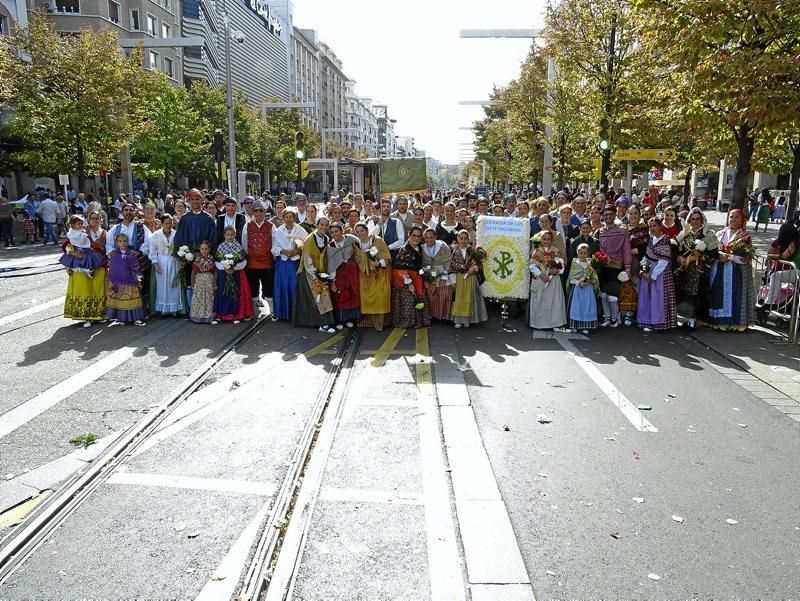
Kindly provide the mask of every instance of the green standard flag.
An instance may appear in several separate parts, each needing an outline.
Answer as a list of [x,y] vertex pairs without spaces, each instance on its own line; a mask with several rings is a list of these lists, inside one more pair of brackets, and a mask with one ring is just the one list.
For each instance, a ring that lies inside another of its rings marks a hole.
[[425,158],[411,158],[407,159],[389,159],[380,161],[380,193],[392,193],[413,192],[427,189],[426,164]]

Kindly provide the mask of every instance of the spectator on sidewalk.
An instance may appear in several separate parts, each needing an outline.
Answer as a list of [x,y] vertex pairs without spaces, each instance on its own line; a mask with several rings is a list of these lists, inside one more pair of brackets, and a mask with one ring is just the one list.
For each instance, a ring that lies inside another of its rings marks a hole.
[[43,245],[46,245],[48,240],[52,239],[54,246],[59,244],[55,229],[58,219],[62,219],[66,216],[63,207],[57,202],[50,198],[49,193],[45,193],[44,197],[40,203],[37,212],[40,216],[44,225],[45,233],[43,240]]

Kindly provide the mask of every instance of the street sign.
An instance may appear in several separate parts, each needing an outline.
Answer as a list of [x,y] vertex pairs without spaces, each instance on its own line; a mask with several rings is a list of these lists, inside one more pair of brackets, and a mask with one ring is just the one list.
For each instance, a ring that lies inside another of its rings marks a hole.
[[615,160],[649,160],[661,162],[668,162],[677,158],[678,151],[675,149],[629,149],[625,150],[615,150],[612,157]]
[[59,178],[59,185],[60,185],[64,186],[69,184],[70,183],[69,179],[69,175],[61,175],[60,173]]
[[486,197],[487,195],[488,190],[486,186],[478,186],[480,187],[475,187],[475,195],[479,197]]

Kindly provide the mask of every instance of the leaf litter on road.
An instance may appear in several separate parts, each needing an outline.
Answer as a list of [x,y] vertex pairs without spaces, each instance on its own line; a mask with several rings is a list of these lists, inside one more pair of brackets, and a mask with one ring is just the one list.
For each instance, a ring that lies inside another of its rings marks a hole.
[[738,521],[734,519],[730,518],[729,518],[725,521],[730,525],[734,525],[738,524]]
[[660,576],[654,573],[649,573],[648,576],[649,579],[654,581],[658,581],[662,578]]
[[645,502],[645,499],[640,497],[635,497],[634,496],[633,501],[639,504],[641,504]]
[[545,414],[539,414],[537,417],[537,422],[543,424],[547,424],[552,422],[552,418]]
[[684,518],[680,516],[676,515],[672,515],[672,520],[674,521],[682,524],[684,522]]

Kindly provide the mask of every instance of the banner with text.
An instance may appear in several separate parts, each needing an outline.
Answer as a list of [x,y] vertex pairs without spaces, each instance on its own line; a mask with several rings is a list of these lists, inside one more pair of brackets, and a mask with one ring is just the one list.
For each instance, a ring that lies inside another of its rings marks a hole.
[[488,255],[483,266],[485,281],[481,288],[484,297],[498,299],[516,299],[527,300],[529,296],[529,276],[528,265],[530,253],[530,225],[528,219],[484,216],[479,218],[477,226],[477,245],[483,247]]

